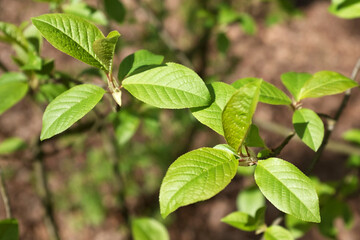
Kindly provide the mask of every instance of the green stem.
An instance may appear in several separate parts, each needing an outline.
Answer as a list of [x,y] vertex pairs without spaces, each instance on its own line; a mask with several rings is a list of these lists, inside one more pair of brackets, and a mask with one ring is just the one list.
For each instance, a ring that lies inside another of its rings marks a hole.
[[279,146],[272,150],[272,153],[268,156],[271,157],[275,157],[279,155],[284,147],[286,146],[295,135],[295,133],[291,133],[291,134],[287,136]]

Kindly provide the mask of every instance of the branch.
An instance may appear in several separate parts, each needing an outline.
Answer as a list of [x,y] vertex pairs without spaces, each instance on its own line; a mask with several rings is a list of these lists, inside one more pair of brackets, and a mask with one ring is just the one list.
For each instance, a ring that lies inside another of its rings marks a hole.
[[[360,155],[360,148],[349,144],[338,141],[333,140],[329,140],[327,145],[326,145],[325,149],[334,152],[349,155],[353,154]],[[267,131],[286,137],[292,132],[292,130],[277,123],[272,122],[268,122],[262,121],[258,119],[254,119],[254,123],[261,128]],[[296,136],[292,139],[298,142],[302,141]]]
[[295,135],[294,131],[293,133],[292,133],[286,137],[283,141],[279,146],[272,150],[272,153],[268,156],[271,157],[275,157],[279,155],[284,147],[286,146]]
[[45,210],[45,223],[50,239],[55,240],[60,240],[60,238],[57,224],[56,223],[54,215],[54,210],[51,197],[51,193],[49,189],[47,177],[43,159],[43,153],[41,147],[42,142],[38,139],[34,152],[34,156],[35,160],[33,164],[34,169],[36,177],[37,190],[43,206]]
[[12,214],[9,202],[9,199],[7,191],[5,184],[4,178],[3,176],[2,169],[0,169],[0,189],[2,198],[4,205],[6,216],[7,220],[8,219],[12,218]]
[[[324,137],[319,149],[316,153],[307,171],[307,174],[310,174],[321,157],[324,150],[335,127],[345,108],[348,102],[350,97],[351,91],[349,88],[345,93],[345,94],[341,103],[333,119],[328,119],[327,122],[327,127],[325,131]],[[360,69],[360,60],[359,58],[357,62],[355,65],[351,75],[351,79],[355,80],[357,76]]]

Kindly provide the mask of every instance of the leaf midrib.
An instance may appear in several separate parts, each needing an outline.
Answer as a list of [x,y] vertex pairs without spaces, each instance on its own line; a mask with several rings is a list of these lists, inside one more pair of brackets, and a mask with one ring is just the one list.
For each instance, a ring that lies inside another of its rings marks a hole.
[[[162,85],[158,84],[142,83],[133,84],[135,83],[130,84],[128,83],[124,84],[123,82],[123,84],[126,90],[126,86],[132,85],[136,87],[138,86],[143,87],[141,86],[147,85],[155,87],[169,88],[170,89],[176,91],[187,93],[193,96],[206,100],[208,100],[208,98],[205,98],[199,95],[195,94],[191,92],[188,92],[178,88],[167,86]],[[209,101],[211,101],[210,99]]]

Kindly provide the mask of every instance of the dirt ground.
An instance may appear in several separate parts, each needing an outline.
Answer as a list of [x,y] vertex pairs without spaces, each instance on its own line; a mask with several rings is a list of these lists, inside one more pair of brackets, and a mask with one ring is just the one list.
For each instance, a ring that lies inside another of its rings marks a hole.
[[[220,80],[231,82],[243,77],[260,77],[284,90],[280,80],[280,74],[290,71],[314,73],[321,70],[331,70],[350,76],[353,68],[360,55],[360,20],[342,20],[327,13],[328,1],[315,1],[304,10],[304,16],[285,23],[267,27],[260,23],[257,36],[247,36],[236,26],[228,28],[231,43],[230,56],[236,56],[242,59],[232,74]],[[176,213],[176,219],[169,228],[172,240],[212,240],[261,239],[252,233],[241,232],[220,222],[221,218],[236,209],[235,202],[238,191],[248,184],[243,178],[238,177],[222,192],[210,200],[179,209]],[[43,220],[43,212],[39,200],[33,190],[34,185],[31,173],[31,165],[20,160],[10,162],[0,159],[0,165],[5,166],[11,164],[16,172],[11,182],[7,182],[15,217],[20,221],[21,240],[48,240]],[[18,136],[30,141],[32,136],[40,134],[42,113],[25,99],[0,117],[0,141],[9,136]],[[76,232],[65,220],[65,216],[60,212],[56,217],[61,229],[62,239],[92,240],[116,240],[120,239],[118,222],[110,218],[101,227],[90,227]],[[0,20],[17,24],[48,11],[46,4],[38,3],[28,0],[0,0]],[[342,164],[348,156],[327,150],[313,172],[322,180],[338,180],[346,171]],[[360,128],[360,89],[355,89],[342,117],[332,136],[333,140],[341,141],[341,134],[351,128]],[[274,107],[261,104],[254,118],[264,122],[269,121],[279,123],[291,128],[291,117],[286,107]],[[286,147],[281,155],[304,170],[314,154],[301,143],[293,142]],[[359,197],[349,200],[355,218],[353,228],[344,230],[342,222],[338,224],[341,234],[340,240],[356,240],[360,234],[360,216]],[[55,58],[58,67],[73,72],[85,66],[45,44],[44,56]],[[341,100],[341,96],[333,96],[322,99],[307,100],[304,105],[333,115]],[[16,69],[8,61],[12,53],[5,44],[0,43],[0,59],[11,69]],[[56,172],[56,162],[69,155],[65,152],[52,157],[46,164],[50,171]],[[282,137],[274,135],[270,132],[264,130],[261,134],[271,146],[281,141]],[[325,239],[314,227],[303,239]],[[267,221],[271,222],[280,214],[269,204]],[[165,24],[168,31],[177,37],[172,24]],[[1,203],[0,206],[0,218],[4,218],[5,214]],[[125,56],[132,49],[124,49],[120,58]],[[124,26],[119,29],[127,32],[128,27]],[[136,37],[136,33],[129,33],[130,38]],[[204,145],[204,142],[198,142],[194,145]],[[122,32],[124,39],[128,35]]]

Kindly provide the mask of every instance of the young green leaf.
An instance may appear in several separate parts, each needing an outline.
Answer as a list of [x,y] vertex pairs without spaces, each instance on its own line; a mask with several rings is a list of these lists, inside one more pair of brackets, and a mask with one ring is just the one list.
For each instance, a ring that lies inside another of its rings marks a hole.
[[6,139],[0,143],[0,155],[12,153],[23,149],[26,148],[26,143],[21,138],[13,137],[14,138],[10,138]]
[[47,14],[32,18],[32,21],[35,26],[49,43],[59,50],[83,62],[101,69],[108,70],[107,66],[102,62],[94,52],[92,44],[96,40],[104,38],[104,36],[100,30],[94,25],[80,17],[67,14]]
[[208,105],[211,100],[210,94],[204,82],[196,73],[182,65],[174,63],[167,63],[166,65],[154,68],[138,73],[127,78],[122,83],[125,89],[138,99],[148,104],[161,108],[166,108],[175,109],[197,107]]
[[3,240],[19,240],[19,233],[18,224],[17,220],[13,219],[6,219],[0,221],[0,239]]
[[47,139],[66,130],[67,129],[80,119],[92,109],[94,108],[96,104],[100,101],[103,96],[105,92],[103,89],[94,85],[87,84],[83,84],[74,87],[64,92],[54,99],[47,107],[44,113],[43,118],[43,124],[40,139],[43,140]]
[[93,42],[93,50],[94,52],[100,60],[106,67],[108,73],[112,73],[113,62],[114,52],[115,54],[115,49],[119,36],[120,38],[120,33],[117,31],[111,31],[106,38],[104,38],[98,39]]
[[305,84],[312,76],[311,74],[307,73],[288,72],[281,75],[281,78],[282,82],[284,85],[293,96],[296,101],[299,101],[300,99],[300,94],[301,90]]
[[264,234],[264,239],[267,240],[294,240],[294,239],[290,232],[286,229],[282,227],[277,225],[273,225],[266,229],[265,233]]
[[244,231],[253,231],[257,230],[263,226],[264,225],[265,217],[265,212],[266,208],[264,207],[260,207],[253,216],[249,215],[248,213],[239,211],[235,212],[232,213],[221,219],[221,221],[226,223],[234,227]]
[[355,81],[340,74],[335,72],[327,71],[321,71],[316,73],[306,82],[301,90],[300,94],[299,99],[310,98],[316,98],[340,93],[345,91],[348,89],[358,86],[358,85]]
[[163,56],[154,54],[149,51],[145,50],[139,50],[132,54],[131,54],[124,59],[119,66],[118,79],[121,80],[128,76],[129,76],[136,70],[142,67],[154,65],[158,65],[162,64],[164,58]]
[[219,82],[215,82],[208,85],[207,86],[209,90],[212,100],[211,105],[204,107],[195,108],[191,109],[193,116],[199,121],[205,125],[209,127],[221,135],[225,135],[224,134],[221,115],[224,108],[227,103],[236,90],[232,86],[225,83]]
[[258,209],[265,206],[265,199],[263,195],[257,186],[252,186],[242,190],[241,190],[237,197],[237,202],[236,200],[238,210],[242,212],[244,212],[254,217]]
[[123,4],[118,0],[105,0],[104,3],[105,10],[108,16],[114,20],[118,23],[122,23],[124,20],[126,12],[126,10]]
[[108,22],[103,12],[95,8],[88,5],[88,3],[75,1],[69,4],[63,4],[62,7],[63,12],[69,14],[76,15],[96,24],[102,25],[106,25],[109,23]]
[[288,96],[282,91],[273,85],[258,78],[244,78],[238,80],[233,83],[232,82],[232,86],[238,89],[247,84],[251,82],[257,81],[261,81],[260,92],[259,101],[264,103],[276,105],[288,105],[292,102]]
[[236,91],[226,105],[223,111],[222,116],[222,121],[224,132],[225,138],[229,145],[238,151],[246,137],[247,133],[252,121],[252,117],[255,111],[259,97],[261,80],[258,80],[247,84]]
[[254,218],[250,215],[244,212],[236,211],[238,212],[234,212],[221,219],[221,221],[230,225],[238,229],[245,231],[255,231],[257,228],[256,222]]
[[160,190],[160,207],[161,213],[164,218],[172,212],[180,207],[211,198],[227,186],[236,173],[238,162],[232,154],[227,151],[209,148],[201,148],[187,153],[179,157],[169,168],[163,180]]
[[303,142],[313,150],[316,151],[318,150],[322,142],[324,135],[324,125],[320,117],[312,110],[305,108],[294,111],[292,122],[296,133]]
[[138,218],[133,220],[132,219],[131,227],[132,233],[134,240],[169,240],[170,238],[167,229],[159,222],[154,219],[148,218]]
[[241,27],[246,34],[253,35],[255,34],[257,30],[256,23],[251,15],[248,14],[244,12],[242,13],[240,13],[238,19],[239,17],[239,23]]
[[18,45],[26,51],[28,50],[28,42],[20,29],[16,26],[12,24],[0,21],[0,33],[1,31],[2,35],[0,35],[0,41],[4,41],[17,44]]
[[315,222],[321,222],[319,211],[319,200],[315,189],[310,179],[291,163],[278,158],[270,158],[268,159],[259,161],[255,171],[255,180],[261,191],[264,195],[275,207],[284,212],[292,215],[304,221]]
[[266,146],[263,140],[259,134],[259,130],[257,126],[253,124],[251,124],[246,137],[245,141],[245,145],[249,147],[264,147]]
[[28,85],[26,76],[24,74],[16,72],[7,72],[9,73],[4,73],[0,78],[0,115],[8,109],[10,108],[22,99],[26,94],[28,89]]

